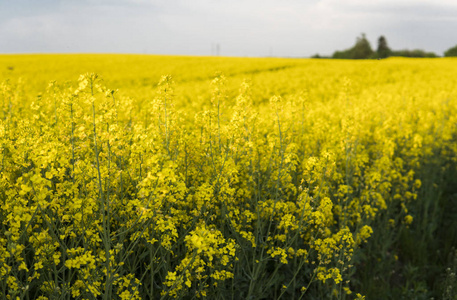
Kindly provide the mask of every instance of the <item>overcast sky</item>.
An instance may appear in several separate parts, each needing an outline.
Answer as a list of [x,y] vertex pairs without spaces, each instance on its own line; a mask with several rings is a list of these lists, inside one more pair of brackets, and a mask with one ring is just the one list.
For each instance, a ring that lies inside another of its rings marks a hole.
[[422,49],[442,55],[444,51],[457,44],[457,0],[241,0],[36,0],[0,0],[0,53],[139,53],[156,54],[213,55],[219,47],[219,54],[229,56],[270,56],[301,57],[315,54],[330,55],[335,51],[350,48],[363,31],[375,49],[377,45],[377,38],[384,34],[391,49]]

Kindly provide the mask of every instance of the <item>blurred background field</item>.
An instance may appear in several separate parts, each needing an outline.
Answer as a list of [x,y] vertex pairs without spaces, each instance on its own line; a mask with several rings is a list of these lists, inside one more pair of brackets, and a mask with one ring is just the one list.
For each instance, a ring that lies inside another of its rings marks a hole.
[[[114,87],[124,93],[142,100],[150,96],[163,74],[170,74],[176,83],[177,97],[187,105],[190,101],[185,101],[198,95],[203,97],[209,95],[209,84],[218,71],[230,78],[228,91],[234,95],[243,79],[250,79],[253,83],[252,88],[256,101],[267,100],[274,94],[287,95],[307,89],[313,95],[312,99],[319,101],[331,99],[340,92],[334,87],[342,84],[344,76],[353,79],[353,92],[360,93],[365,91],[369,93],[376,89],[391,89],[412,95],[412,89],[419,93],[426,87],[435,87],[443,92],[452,92],[451,86],[453,82],[451,78],[455,69],[455,58],[429,59],[414,59],[392,58],[385,60],[370,60],[364,61],[300,59],[267,58],[208,57],[105,54],[65,54],[61,55],[43,54],[26,54],[22,55],[0,55],[0,74],[2,78],[14,81],[20,78],[27,82],[27,89],[36,93],[43,90],[52,79],[62,83],[75,80],[76,75],[94,71],[103,78],[106,85]],[[439,72],[439,76],[434,76],[435,72]],[[443,90],[443,85],[450,87]]]

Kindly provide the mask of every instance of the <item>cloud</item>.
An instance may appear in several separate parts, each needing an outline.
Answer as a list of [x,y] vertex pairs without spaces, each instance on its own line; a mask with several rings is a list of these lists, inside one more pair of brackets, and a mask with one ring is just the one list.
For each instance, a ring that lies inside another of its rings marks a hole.
[[381,34],[385,35],[391,44],[406,45],[401,47],[422,47],[442,53],[451,39],[457,41],[457,35],[452,28],[457,28],[457,2],[449,0],[435,1],[417,0],[374,0],[370,1],[354,0],[282,0],[233,0],[229,1],[213,0],[170,0],[166,1],[152,0],[42,0],[15,0],[7,3],[0,1],[0,39],[7,42],[0,44],[0,52],[142,52],[178,54],[210,54],[212,44],[220,43],[223,55],[247,55],[254,56],[271,54],[285,56],[305,56],[317,52],[328,54],[335,50],[350,47],[361,32],[365,32],[372,42]]
[[363,15],[371,17],[381,17],[385,18],[394,17],[405,20],[408,19],[424,18],[434,20],[440,20],[444,18],[448,18],[457,19],[457,2],[453,1],[432,1],[420,0],[416,1],[408,0],[380,0],[370,1],[352,0],[346,1],[328,0],[324,0],[319,3],[319,6],[327,8],[325,9],[332,14],[348,14],[354,16],[358,16]]

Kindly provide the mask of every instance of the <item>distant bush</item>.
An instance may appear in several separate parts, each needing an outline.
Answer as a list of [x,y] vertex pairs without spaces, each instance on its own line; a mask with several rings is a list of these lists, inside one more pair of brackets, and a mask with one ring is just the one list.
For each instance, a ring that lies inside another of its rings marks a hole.
[[328,59],[332,58],[331,56],[321,55],[318,53],[317,53],[313,55],[309,58],[318,59]]
[[410,50],[406,49],[404,50],[392,51],[391,55],[389,56],[411,57],[431,58],[438,57],[438,55],[432,52],[427,52],[423,50],[419,49]]
[[447,57],[457,57],[457,45],[453,47],[444,52],[444,56]]

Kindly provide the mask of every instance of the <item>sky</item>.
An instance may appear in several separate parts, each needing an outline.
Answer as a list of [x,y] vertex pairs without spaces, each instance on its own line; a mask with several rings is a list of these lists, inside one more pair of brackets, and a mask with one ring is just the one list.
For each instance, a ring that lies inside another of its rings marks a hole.
[[421,49],[442,55],[445,50],[457,45],[457,0],[256,0],[36,0],[0,0],[0,53],[129,53],[150,54],[248,56],[307,57],[315,54],[330,55],[336,50],[343,50],[353,46],[358,36],[365,33],[373,49],[377,47],[377,38],[384,34],[390,47],[395,50],[406,49]]

